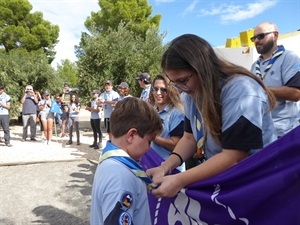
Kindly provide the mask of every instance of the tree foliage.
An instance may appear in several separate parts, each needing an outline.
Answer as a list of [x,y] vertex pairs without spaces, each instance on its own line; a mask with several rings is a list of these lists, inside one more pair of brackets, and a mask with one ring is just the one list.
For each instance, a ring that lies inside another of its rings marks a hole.
[[43,15],[41,12],[29,13],[32,9],[32,5],[26,0],[0,0],[0,47],[4,48],[6,52],[19,48],[23,48],[29,52],[37,50],[42,50],[47,55],[49,63],[53,61],[55,57],[55,53],[54,48],[58,41],[59,32],[59,28],[57,25],[53,25],[49,22],[43,19]]
[[158,28],[162,16],[158,14],[151,17],[152,11],[152,6],[148,5],[148,0],[99,0],[99,5],[101,10],[97,12],[92,12],[90,18],[89,16],[85,22],[86,28],[92,33],[104,33],[111,29],[117,29],[120,22],[124,23],[128,29],[132,31],[136,34],[141,35],[145,38],[146,33],[151,27]]
[[0,51],[0,83],[5,85],[7,93],[11,96],[12,100],[12,108],[10,112],[11,116],[16,116],[19,114],[21,105],[20,100],[24,93],[25,87],[30,84],[33,85],[34,89],[41,92],[47,89],[51,91],[51,93],[57,93],[61,91],[61,87],[63,82],[58,74],[53,69],[49,64],[46,56],[42,50],[32,52],[28,52],[24,49],[15,49],[8,52]]
[[135,78],[142,72],[147,72],[153,75],[160,73],[160,60],[164,49],[163,48],[162,42],[164,35],[162,34],[158,34],[158,30],[154,28],[149,29],[146,33],[145,38],[137,35],[121,22],[116,30],[110,29],[109,28],[105,36],[100,34],[84,38],[85,45],[82,48],[83,55],[79,59],[78,64],[79,84],[83,94],[86,93],[86,98],[91,90],[97,88],[103,89],[102,88],[106,80],[112,80],[115,85],[125,81],[130,85],[132,95],[139,95],[141,90]]
[[67,83],[71,87],[79,86],[78,85],[77,67],[76,63],[71,62],[70,60],[66,59],[67,60],[62,60],[60,65],[58,64],[57,68],[57,72],[62,80]]

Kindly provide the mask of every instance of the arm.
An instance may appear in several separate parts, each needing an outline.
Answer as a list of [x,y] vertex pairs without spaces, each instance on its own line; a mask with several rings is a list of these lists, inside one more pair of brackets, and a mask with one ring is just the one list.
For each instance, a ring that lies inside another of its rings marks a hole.
[[6,102],[6,104],[4,104],[1,102],[0,101],[0,106],[8,110],[9,110],[11,106],[10,102]]
[[[198,166],[195,167],[184,172],[169,176],[162,177],[154,181],[161,185],[156,189],[152,190],[152,194],[157,197],[170,197],[174,196],[184,187],[190,184],[200,181],[218,174],[224,171],[234,165],[248,156],[247,151],[237,150],[222,149],[221,153],[217,154]],[[173,159],[178,156],[172,156]]]
[[[177,153],[182,157],[183,161],[184,161],[191,157],[195,152],[195,150],[197,146],[196,142],[192,133],[184,132],[184,133],[183,137],[179,140],[176,146],[173,151]],[[147,174],[155,180],[157,178],[164,176],[168,174],[180,165],[180,160],[178,156],[174,155],[170,155],[168,158],[161,166],[157,167],[147,170]]]
[[275,96],[276,98],[280,100],[284,100],[295,101],[295,102],[300,100],[300,88],[284,86],[279,86],[281,87],[268,87]]
[[171,136],[169,139],[161,137],[162,136],[156,136],[153,142],[165,148],[171,152],[173,151],[176,145],[180,139],[182,137],[178,136]]

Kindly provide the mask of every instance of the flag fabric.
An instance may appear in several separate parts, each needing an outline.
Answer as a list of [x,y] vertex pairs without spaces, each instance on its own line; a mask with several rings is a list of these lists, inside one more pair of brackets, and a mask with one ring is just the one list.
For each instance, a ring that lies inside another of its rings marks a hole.
[[[210,224],[227,225],[296,225],[300,224],[300,126],[264,148],[260,151],[235,165],[223,172],[213,177],[193,184],[186,187],[176,196],[172,198],[156,198],[149,193],[149,201],[153,225],[212,225]],[[151,168],[160,165],[163,159],[152,150],[142,158],[141,163],[144,169]]]
[[51,105],[50,112],[57,113],[58,114],[62,114],[62,110],[61,109],[57,103],[56,101],[52,100]]

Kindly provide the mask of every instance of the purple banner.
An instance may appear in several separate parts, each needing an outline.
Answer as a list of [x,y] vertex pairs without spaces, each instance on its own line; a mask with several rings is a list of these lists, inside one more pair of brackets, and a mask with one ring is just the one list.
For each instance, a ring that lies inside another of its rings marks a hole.
[[[300,224],[300,126],[289,133],[258,152],[220,174],[209,179],[191,185],[182,190],[178,195],[172,198],[164,198],[158,199],[149,194],[150,207],[153,225],[198,225],[203,224],[254,225],[295,225]],[[143,158],[141,162],[144,169],[154,167],[160,165],[163,160],[152,149]]]

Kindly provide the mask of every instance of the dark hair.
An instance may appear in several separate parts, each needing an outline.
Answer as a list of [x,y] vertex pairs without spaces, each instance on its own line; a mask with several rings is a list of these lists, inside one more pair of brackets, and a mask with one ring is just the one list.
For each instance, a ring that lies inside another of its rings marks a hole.
[[70,103],[74,102],[72,100],[72,96],[75,96],[75,101],[74,101],[77,106],[79,102],[79,98],[77,94],[72,93],[71,95],[70,93]]
[[122,136],[128,132],[132,128],[136,128],[139,136],[143,138],[146,134],[152,134],[155,136],[162,131],[162,121],[160,117],[153,107],[148,103],[138,98],[132,97],[128,97],[118,102],[115,107],[111,115],[110,120],[110,127],[112,135],[117,138]]

